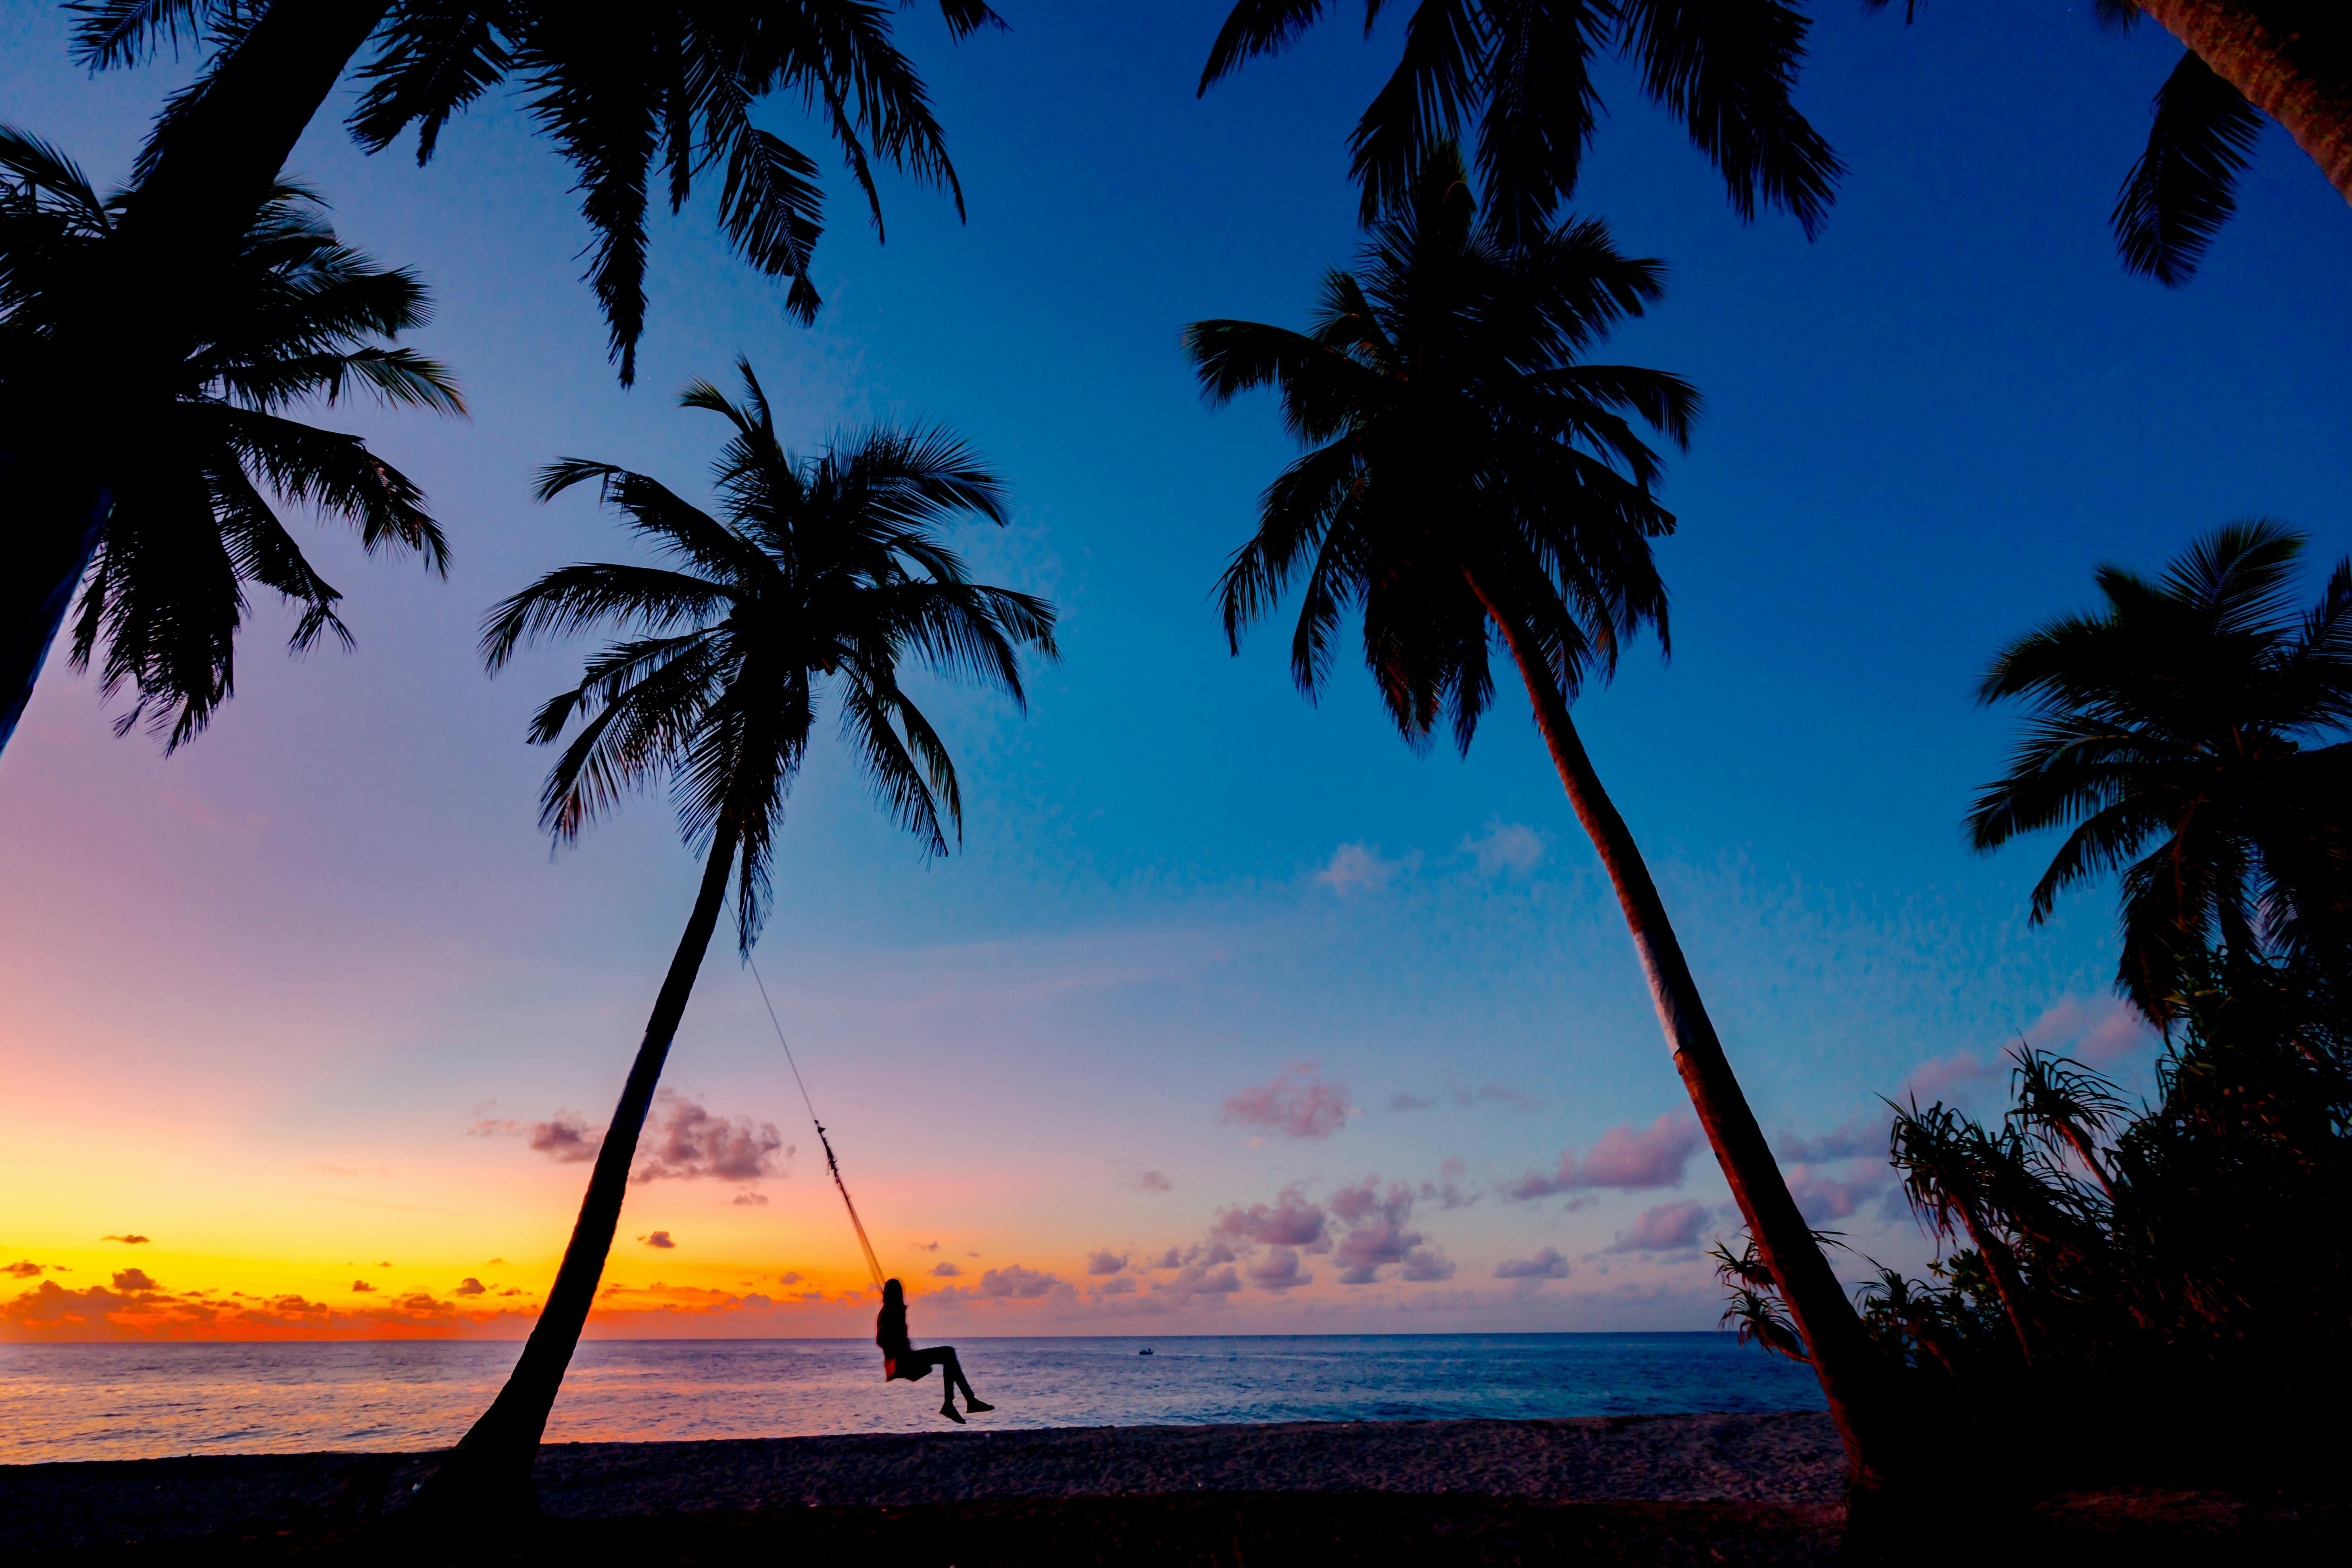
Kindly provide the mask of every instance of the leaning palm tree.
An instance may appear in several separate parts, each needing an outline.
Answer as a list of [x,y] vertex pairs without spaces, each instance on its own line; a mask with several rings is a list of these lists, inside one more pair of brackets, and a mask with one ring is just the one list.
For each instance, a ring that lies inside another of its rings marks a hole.
[[2196,542],[2154,584],[2117,565],[2097,570],[2105,611],[2055,619],[2012,644],[1997,658],[1978,692],[1981,702],[2025,701],[2032,718],[2005,777],[1986,787],[1966,821],[1973,846],[1989,853],[2019,835],[2063,826],[2071,829],[2032,893],[2030,921],[2045,921],[2063,890],[2107,873],[2120,874],[2122,944],[2116,988],[2154,1023],[2171,1021],[2207,948],[2219,945],[2226,967],[2287,953],[2339,964],[2352,949],[2352,744],[2342,738],[2352,730],[2352,559],[2336,563],[2316,604],[2298,616],[2289,598],[2305,537],[2273,521],[2228,524]]
[[[69,646],[76,668],[98,663],[104,693],[132,692],[118,733],[146,721],[173,750],[199,731],[235,689],[234,638],[247,614],[247,584],[272,589],[298,608],[290,646],[303,651],[329,634],[352,641],[335,608],[341,595],[312,568],[274,510],[270,497],[352,521],[369,552],[387,546],[414,552],[438,572],[446,546],[416,487],[355,437],[291,419],[289,410],[362,388],[385,402],[462,414],[458,392],[441,366],[410,350],[376,344],[423,324],[429,315],[425,289],[410,271],[385,268],[340,244],[306,192],[281,185],[238,232],[217,273],[194,339],[118,378],[106,426],[120,449],[96,500],[55,534],[27,526],[11,531],[8,579],[46,588],[34,616],[0,631],[35,672],[85,578]],[[130,193],[102,196],[71,159],[27,132],[0,125],[0,405],[23,409],[53,395],[76,375],[74,334],[52,307],[81,280],[107,268],[119,248]],[[11,735],[30,693],[30,680],[0,689],[0,746]]]
[[[1352,132],[1353,173],[1362,185],[1363,220],[1412,195],[1423,164],[1475,117],[1475,163],[1485,189],[1487,226],[1506,242],[1538,233],[1573,189],[1602,109],[1591,77],[1596,57],[1608,47],[1632,60],[1646,97],[1685,121],[1695,145],[1717,167],[1736,211],[1751,220],[1761,204],[1789,210],[1811,237],[1824,220],[1843,165],[1790,100],[1811,24],[1800,12],[1776,0],[1713,0],[1701,5],[1669,0],[1417,0],[1404,26],[1403,58]],[[1330,0],[1236,0],[1213,47],[1199,83],[1201,93],[1252,57],[1282,51],[1325,13]],[[1386,0],[1365,0],[1365,32],[1369,35]]]
[[1360,611],[1364,657],[1393,722],[1418,747],[1444,721],[1465,752],[1494,694],[1489,655],[1497,643],[1517,670],[1570,801],[1611,876],[1677,1068],[1769,1271],[1802,1335],[1865,1489],[1888,1468],[1880,1397],[1860,1321],[1801,1215],[1727,1060],[1643,858],[1579,739],[1568,708],[1586,679],[1610,677],[1626,643],[1646,627],[1666,640],[1666,600],[1650,543],[1675,525],[1652,491],[1660,466],[1633,420],[1685,441],[1699,398],[1679,377],[1643,368],[1583,363],[1583,353],[1661,292],[1658,263],[1621,257],[1598,220],[1546,228],[1506,244],[1478,224],[1458,155],[1443,147],[1425,163],[1409,205],[1377,226],[1359,272],[1332,271],[1309,332],[1234,320],[1194,322],[1184,341],[1210,400],[1220,404],[1256,385],[1277,387],[1291,431],[1311,448],[1265,489],[1257,534],[1235,554],[1221,583],[1228,646],[1304,577],[1290,662],[1295,683],[1312,699],[1328,679],[1344,614]]
[[551,745],[578,724],[546,782],[541,821],[562,844],[631,791],[667,776],[687,841],[704,855],[700,886],[604,1142],[553,1288],[520,1361],[496,1401],[466,1436],[435,1483],[436,1500],[509,1507],[530,1497],[530,1465],[589,1310],[615,1229],[642,1124],[731,884],[739,947],[748,955],[766,910],[776,831],[826,700],[885,809],[936,856],[962,824],[958,779],[945,742],[900,683],[908,662],[992,687],[1022,706],[1021,646],[1055,658],[1053,607],[1030,595],[974,584],[936,531],[958,514],[1003,523],[1003,489],[967,447],[937,429],[871,429],[812,459],[787,452],[748,362],[739,362],[747,397],[738,405],[707,383],[688,387],[683,405],[722,414],[735,428],[715,468],[723,519],[700,511],[651,479],[608,464],[569,458],[543,470],[541,500],[590,481],[668,565],[577,564],[550,574],[497,607],[487,620],[483,653],[495,672],[526,642],[611,622],[633,633],[589,659],[581,683],[541,708],[529,738]]
[[[76,59],[94,70],[131,65],[188,40],[207,52],[195,81],[169,100],[139,161],[135,196],[116,216],[117,243],[98,267],[52,281],[46,308],[64,342],[44,396],[0,403],[0,510],[14,519],[26,570],[0,574],[0,712],[20,708],[38,674],[61,604],[74,594],[78,541],[115,485],[116,396],[123,375],[177,362],[203,339],[209,302],[226,283],[214,267],[270,197],[297,141],[353,64],[365,85],[350,128],[373,152],[415,129],[419,162],[428,159],[446,123],[495,87],[511,82],[573,171],[591,236],[588,278],[609,328],[609,351],[626,385],[645,322],[648,206],[665,194],[674,213],[716,175],[718,220],[734,249],[762,273],[789,281],[785,309],[805,321],[820,303],[808,272],[824,211],[817,160],[753,120],[760,100],[782,97],[812,110],[881,222],[874,169],[884,164],[961,195],[918,71],[893,41],[890,10],[869,0],[767,0],[584,5],[563,0],[88,0],[77,5]],[[999,21],[982,0],[937,0],[954,37]]]

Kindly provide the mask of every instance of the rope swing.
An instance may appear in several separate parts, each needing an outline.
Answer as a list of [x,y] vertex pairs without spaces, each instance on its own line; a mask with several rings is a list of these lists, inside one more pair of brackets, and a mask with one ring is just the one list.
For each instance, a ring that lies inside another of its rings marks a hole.
[[820,1141],[834,1184],[842,1197],[877,1293],[881,1290],[886,1278],[850,1196],[824,1128],[814,1110],[814,1104],[757,967],[747,952],[746,959],[779,1041],[783,1049]]

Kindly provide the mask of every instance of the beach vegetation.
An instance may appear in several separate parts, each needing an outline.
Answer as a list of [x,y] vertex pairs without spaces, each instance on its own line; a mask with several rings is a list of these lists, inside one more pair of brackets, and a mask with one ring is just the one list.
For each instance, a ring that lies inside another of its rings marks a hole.
[[940,428],[877,426],[845,436],[814,457],[787,450],[748,360],[739,402],[706,382],[687,388],[681,405],[720,416],[731,429],[714,470],[719,516],[697,508],[650,477],[605,462],[568,458],[543,469],[537,492],[543,501],[586,484],[665,563],[580,563],[555,570],[499,605],[488,618],[481,649],[493,672],[530,642],[612,626],[627,634],[588,658],[580,683],[547,700],[531,722],[530,742],[562,747],[541,795],[541,826],[564,845],[630,795],[667,782],[684,838],[703,860],[699,887],[605,1137],[554,1284],[513,1373],[431,1483],[436,1506],[503,1510],[527,1502],[531,1460],[592,1305],[620,1215],[641,1131],[708,946],[730,904],[740,950],[748,956],[763,922],[787,800],[828,709],[878,805],[930,856],[946,856],[962,829],[961,793],[949,746],[904,684],[913,669],[977,685],[1025,707],[1021,653],[1055,658],[1054,606],[1027,593],[974,583],[940,530],[958,519],[1006,522],[1003,484],[963,442]]

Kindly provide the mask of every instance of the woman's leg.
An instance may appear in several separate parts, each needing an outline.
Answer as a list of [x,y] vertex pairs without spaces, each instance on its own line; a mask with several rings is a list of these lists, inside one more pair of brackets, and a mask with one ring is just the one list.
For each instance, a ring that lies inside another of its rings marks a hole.
[[961,1388],[968,1409],[983,1412],[994,1407],[978,1399],[962,1370],[953,1347],[941,1347],[945,1355],[943,1365],[944,1373],[954,1387]]

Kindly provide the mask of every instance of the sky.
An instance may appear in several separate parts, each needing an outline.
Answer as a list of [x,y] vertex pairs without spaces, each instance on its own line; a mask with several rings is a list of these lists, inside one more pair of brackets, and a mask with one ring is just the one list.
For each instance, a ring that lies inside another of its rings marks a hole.
[[[1352,664],[1312,706],[1288,684],[1279,622],[1227,653],[1209,594],[1290,447],[1266,399],[1205,408],[1176,347],[1184,322],[1215,315],[1299,323],[1321,275],[1359,244],[1344,133],[1395,58],[1400,29],[1333,24],[1196,99],[1218,0],[1012,1],[1012,31],[951,46],[931,13],[898,24],[933,92],[970,207],[887,180],[885,242],[836,180],[810,329],[713,236],[709,195],[654,226],[649,321],[632,391],[608,367],[565,166],[503,98],[452,126],[434,163],[361,154],[323,114],[293,158],[348,241],[427,280],[437,315],[409,340],[461,377],[470,418],[320,408],[423,483],[455,546],[446,581],[301,522],[359,647],[288,659],[283,614],[257,603],[231,705],[170,759],[54,658],[0,770],[0,1338],[520,1336],[554,1272],[588,1166],[691,900],[697,869],[660,798],[638,800],[557,855],[534,820],[546,758],[522,732],[588,645],[551,646],[488,679],[473,648],[484,608],[552,566],[634,550],[585,491],[537,506],[530,476],[559,454],[621,462],[699,499],[720,428],[674,394],[750,355],[799,450],[877,420],[941,420],[1008,476],[1013,522],[958,537],[980,576],[1057,603],[1063,659],[1033,672],[1027,714],[961,688],[918,684],[959,762],[967,812],[959,853],[928,864],[826,735],[793,794],[759,964],[885,1266],[910,1282],[916,1335],[1707,1328],[1721,1299],[1700,1248],[1738,1223],[1673,1072],[1612,897],[1516,695],[1507,690],[1466,757],[1403,746]],[[1575,717],[1657,877],[1730,1058],[1810,1215],[1865,1258],[1917,1270],[1934,1252],[1888,1184],[1881,1095],[1999,1110],[2006,1047],[2028,1037],[2147,1089],[2156,1043],[2113,1000],[2113,892],[2095,888],[2029,929],[2025,899],[2053,845],[1972,855],[1958,822],[2000,765],[2015,717],[1974,706],[1973,682],[2003,641],[2086,602],[2100,562],[2149,570],[2222,521],[2269,515],[2307,531],[2319,562],[2352,550],[2352,306],[2341,286],[2352,212],[2281,132],[2266,130],[2234,219],[2185,290],[2125,275],[2105,224],[2177,48],[2151,26],[2117,38],[2077,5],[1988,0],[1900,17],[1822,5],[1799,100],[1851,168],[1817,241],[1780,215],[1741,224],[1713,172],[1616,68],[1576,209],[1668,266],[1668,297],[1607,351],[1693,380],[1706,413],[1665,480],[1674,657],[1645,644]],[[589,1332],[607,1336],[864,1334],[874,1298],[754,984],[723,937],[700,972]],[[0,111],[117,182],[186,59],[92,79],[69,65],[56,7],[0,12]]]

